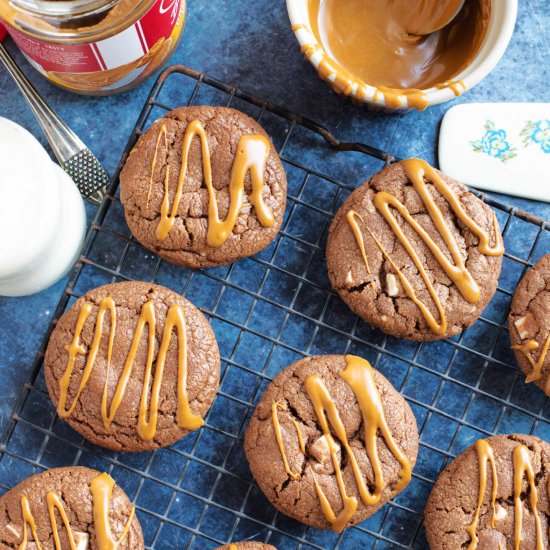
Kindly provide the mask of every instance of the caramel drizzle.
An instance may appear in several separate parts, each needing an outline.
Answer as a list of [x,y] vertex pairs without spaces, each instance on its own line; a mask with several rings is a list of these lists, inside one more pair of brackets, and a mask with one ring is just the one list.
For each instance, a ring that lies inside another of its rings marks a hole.
[[[513,350],[517,350],[524,354],[534,369],[532,371],[526,378],[526,383],[539,380],[542,376],[542,370],[550,345],[550,331],[549,333],[537,362],[535,362],[531,354],[532,351],[539,348],[539,344],[534,340],[529,340],[521,344],[518,344],[511,346]],[[546,383],[545,392],[550,394],[550,377]]]
[[[515,447],[512,454],[513,468],[514,504],[514,550],[520,550],[523,515],[523,503],[521,497],[523,490],[523,479],[527,477],[530,495],[530,503],[535,522],[536,540],[536,550],[543,550],[544,546],[541,523],[537,508],[538,498],[538,493],[535,483],[535,474],[528,449],[525,445],[521,444]],[[491,528],[495,529],[495,506],[498,484],[494,453],[489,443],[484,440],[479,440],[475,446],[478,456],[480,472],[480,478],[478,503],[473,521],[466,529],[471,538],[468,550],[477,550],[478,544],[477,527],[486,487],[487,477],[487,463],[489,462],[492,468],[493,486],[491,502],[492,511],[491,520]],[[550,477],[547,483],[550,491]]]
[[[294,480],[300,479],[300,474],[292,472],[285,452],[282,437],[282,433],[278,415],[278,410],[287,411],[286,407],[285,407],[277,401],[273,402],[271,407],[272,415],[272,421],[278,445],[281,452],[282,458],[286,473]],[[300,428],[296,420],[290,415],[290,419],[294,426],[297,434],[300,450],[304,455],[306,451],[305,446]]]
[[[442,213],[428,189],[427,184],[424,178],[428,179],[448,203],[455,214],[479,239],[478,250],[483,254],[490,256],[501,256],[504,252],[503,242],[499,234],[497,218],[494,214],[494,229],[496,238],[494,246],[489,245],[490,237],[465,211],[460,201],[449,187],[426,161],[418,159],[411,159],[400,162],[416,191],[420,196],[434,224],[444,241],[453,261],[451,262],[422,226],[413,218],[408,210],[396,197],[384,191],[374,194],[373,202],[413,261],[425,284],[438,312],[439,323],[428,308],[416,295],[412,286],[368,227],[367,230],[384,256],[395,270],[409,298],[418,306],[430,328],[435,334],[442,335],[447,331],[447,322],[442,305],[423,263],[401,227],[391,209],[392,206],[421,238],[430,250],[449,278],[455,285],[463,297],[470,303],[476,303],[480,297],[479,287],[465,266],[455,238],[446,223]],[[352,215],[346,217],[353,231],[364,260],[367,254],[363,256],[364,242],[356,237],[360,232],[356,219],[359,215],[354,211]]]
[[103,473],[93,478],[90,484],[90,490],[92,494],[93,506],[93,514],[94,524],[98,534],[99,544],[100,550],[116,550],[121,543],[128,535],[135,512],[135,508],[132,507],[129,517],[119,538],[115,539],[112,534],[109,523],[109,507],[112,500],[112,495],[115,484],[114,480],[107,474]]
[[476,550],[478,546],[479,540],[477,533],[477,528],[487,484],[487,468],[488,462],[491,466],[492,473],[491,518],[491,528],[495,528],[495,505],[497,496],[498,484],[497,474],[494,453],[492,448],[486,440],[478,440],[475,445],[478,457],[479,473],[479,490],[478,503],[472,523],[466,529],[470,536],[471,540],[467,550]]
[[[103,334],[104,319],[106,312],[110,313],[111,322],[107,354],[107,370],[102,398],[101,415],[105,428],[109,429],[125,394],[145,327],[147,325],[148,349],[136,431],[143,441],[150,441],[155,437],[157,425],[160,394],[167,354],[174,328],[178,338],[177,424],[180,428],[191,431],[198,429],[204,423],[201,417],[192,413],[187,394],[187,333],[183,309],[178,304],[169,307],[164,325],[162,338],[157,356],[154,375],[152,375],[155,347],[156,319],[154,302],[149,300],[141,309],[129,352],[109,407],[107,394],[110,364],[114,342],[116,323],[116,307],[113,299],[108,295],[100,303],[96,321],[93,341],[88,352],[85,366],[76,396],[67,410],[68,391],[77,355],[86,355],[86,349],[79,341],[85,323],[93,309],[93,303],[85,302],[81,308],[72,342],[65,347],[69,355],[67,367],[60,381],[60,395],[57,411],[61,418],[68,418],[73,412],[91,376]],[[152,378],[151,397],[148,396]]]
[[[342,510],[336,515],[318,482],[315,474],[311,471],[316,490],[324,516],[336,532],[341,532],[346,526],[358,507],[358,499],[347,494],[342,472],[337,455],[338,449],[332,431],[343,446],[348,456],[362,501],[367,507],[377,504],[385,487],[381,463],[377,451],[377,440],[379,431],[388,448],[401,466],[400,478],[394,488],[394,494],[400,491],[410,482],[412,470],[410,462],[395,442],[386,421],[383,408],[374,378],[372,366],[367,361],[357,356],[346,355],[346,369],[339,373],[352,390],[357,400],[363,417],[365,447],[374,473],[374,491],[369,490],[347,438],[346,432],[335,403],[319,375],[310,375],[304,383],[305,389],[311,401],[328,446],[343,506]],[[280,451],[284,462],[285,453],[281,439],[277,438]]]
[[443,89],[448,88],[452,90],[455,96],[459,96],[463,94],[467,89],[467,88],[463,80],[459,80],[455,81],[453,80],[449,80],[435,86],[435,87],[439,89]]
[[[201,143],[203,178],[209,194],[207,241],[208,246],[221,247],[232,232],[244,203],[244,181],[249,171],[252,190],[248,200],[254,207],[260,224],[267,228],[273,226],[275,219],[271,210],[265,203],[262,194],[264,183],[264,174],[270,150],[270,143],[268,138],[262,135],[244,135],[240,137],[234,162],[232,168],[229,190],[229,205],[226,220],[220,221],[215,189],[213,185],[211,156],[206,131],[200,120],[194,120],[187,125],[182,146],[182,157],[175,196],[170,210],[169,185],[169,166],[166,167],[164,182],[164,195],[161,206],[161,217],[156,230],[156,236],[161,242],[166,239],[174,225],[182,195],[184,181],[187,174],[189,153],[194,137],[199,137]],[[161,125],[153,159],[147,199],[147,206],[150,199],[153,177],[162,135],[164,138],[164,146],[168,151],[167,129],[165,125]]]
[[[363,223],[364,223],[362,218],[355,210],[351,209],[346,215],[346,218],[351,228],[357,243],[359,247],[362,258],[368,274],[372,275],[367,256],[363,237],[357,219]],[[376,286],[374,280],[371,280],[370,285],[373,291],[376,293]]]
[[[116,550],[128,535],[135,513],[136,508],[132,507],[123,531],[118,539],[114,538],[110,527],[109,510],[112,499],[112,494],[115,482],[108,474],[104,473],[93,478],[90,483],[90,489],[92,497],[93,524],[98,550]],[[62,550],[56,516],[56,511],[59,513],[69,540],[70,550],[76,550],[76,545],[72,529],[61,499],[55,491],[49,491],[46,497],[48,512],[56,550]],[[26,550],[29,542],[28,527],[30,528],[32,538],[38,550],[43,548],[38,537],[36,522],[31,510],[29,501],[26,496],[22,496],[20,501],[23,524],[23,539],[18,550]]]
[[514,550],[520,550],[523,510],[523,505],[521,499],[523,480],[526,475],[530,489],[530,502],[535,522],[536,536],[536,550],[543,550],[544,546],[540,521],[537,509],[538,493],[535,484],[535,476],[528,449],[525,445],[518,445],[513,452],[514,478],[514,486],[515,524],[514,534],[515,540]]

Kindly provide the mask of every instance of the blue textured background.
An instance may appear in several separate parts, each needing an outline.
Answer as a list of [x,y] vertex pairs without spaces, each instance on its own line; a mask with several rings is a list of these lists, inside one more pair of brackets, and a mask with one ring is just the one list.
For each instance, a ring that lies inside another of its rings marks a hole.
[[[371,143],[402,157],[419,156],[433,162],[438,126],[446,109],[459,102],[490,101],[550,101],[550,4],[545,0],[521,0],[518,23],[511,45],[495,71],[482,83],[459,99],[421,113],[411,113],[403,116],[374,114],[358,109],[336,97],[317,77],[302,56],[290,29],[283,1],[257,2],[211,0],[191,0],[188,7],[188,19],[182,42],[172,61],[187,64],[321,122],[342,139]],[[29,68],[12,44],[7,47],[51,105],[76,131],[97,155],[109,171],[113,171],[150,87],[150,82],[129,93],[108,98],[89,98],[68,94],[48,84]],[[65,282],[61,282],[36,296],[14,299],[0,299],[0,432],[2,431]],[[2,92],[0,115],[13,119],[29,129],[45,143],[38,125],[6,73],[0,69],[0,85]],[[550,220],[550,205],[506,197],[505,200]],[[507,238],[507,249],[521,256],[528,245],[525,231],[512,231]],[[437,382],[413,376],[409,382],[408,395],[428,394]],[[345,166],[332,165],[337,172],[339,167],[349,183],[355,186],[371,174],[347,171]],[[474,423],[481,424],[492,414],[488,406],[482,404],[475,411]],[[208,309],[207,296],[209,288],[201,288],[195,297],[198,304]],[[457,376],[467,383],[473,367],[465,363]],[[504,286],[512,291],[517,273],[504,276]],[[447,431],[443,426],[432,426],[435,441]],[[490,307],[486,316],[498,318],[500,303]],[[540,394],[535,391],[533,397],[540,406]],[[228,390],[238,391],[240,380]],[[375,333],[368,336],[376,341],[380,336]],[[88,207],[89,220],[95,208]],[[468,344],[484,347],[482,341]],[[537,256],[548,250],[540,249]]]

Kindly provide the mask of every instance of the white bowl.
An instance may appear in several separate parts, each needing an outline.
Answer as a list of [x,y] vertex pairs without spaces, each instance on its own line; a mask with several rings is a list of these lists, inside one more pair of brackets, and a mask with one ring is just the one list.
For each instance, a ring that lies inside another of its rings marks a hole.
[[[491,0],[491,14],[485,39],[480,49],[467,67],[453,78],[453,82],[462,81],[465,90],[471,89],[486,77],[495,67],[503,55],[509,43],[513,33],[517,16],[518,0]],[[293,30],[306,57],[319,73],[319,65],[323,59],[331,59],[318,41],[311,29],[308,10],[308,0],[286,0],[288,13]],[[354,77],[345,90],[340,89],[334,90],[349,96],[353,100],[373,106],[393,110],[405,110],[411,108],[405,95],[400,96],[400,106],[396,109],[386,104],[382,93],[377,93],[376,83],[366,83]],[[439,104],[453,99],[463,91],[454,86],[455,91],[449,87],[440,88],[434,87],[422,90],[426,94],[428,106]],[[335,72],[327,75],[319,75],[325,80],[334,83],[339,75]]]

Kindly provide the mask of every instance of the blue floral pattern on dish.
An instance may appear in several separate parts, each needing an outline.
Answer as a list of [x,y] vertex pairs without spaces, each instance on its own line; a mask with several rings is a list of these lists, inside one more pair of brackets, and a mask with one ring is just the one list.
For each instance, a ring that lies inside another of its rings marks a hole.
[[524,146],[527,147],[533,143],[540,146],[541,150],[546,154],[550,153],[550,120],[546,119],[545,120],[533,121],[528,121],[521,132],[521,135]]
[[498,129],[493,121],[487,120],[484,126],[485,132],[481,140],[470,141],[471,146],[475,152],[482,153],[497,159],[504,163],[517,156],[517,149],[511,146],[507,138],[507,132],[503,129]]

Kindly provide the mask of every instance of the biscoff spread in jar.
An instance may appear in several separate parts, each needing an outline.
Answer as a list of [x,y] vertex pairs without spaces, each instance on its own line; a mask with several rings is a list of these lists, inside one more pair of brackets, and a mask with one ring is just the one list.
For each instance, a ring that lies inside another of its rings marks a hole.
[[105,95],[124,91],[137,85],[156,71],[170,56],[177,46],[185,22],[186,0],[2,0],[0,4],[0,17],[14,40],[29,61],[41,74],[60,87],[79,93],[94,95]]

